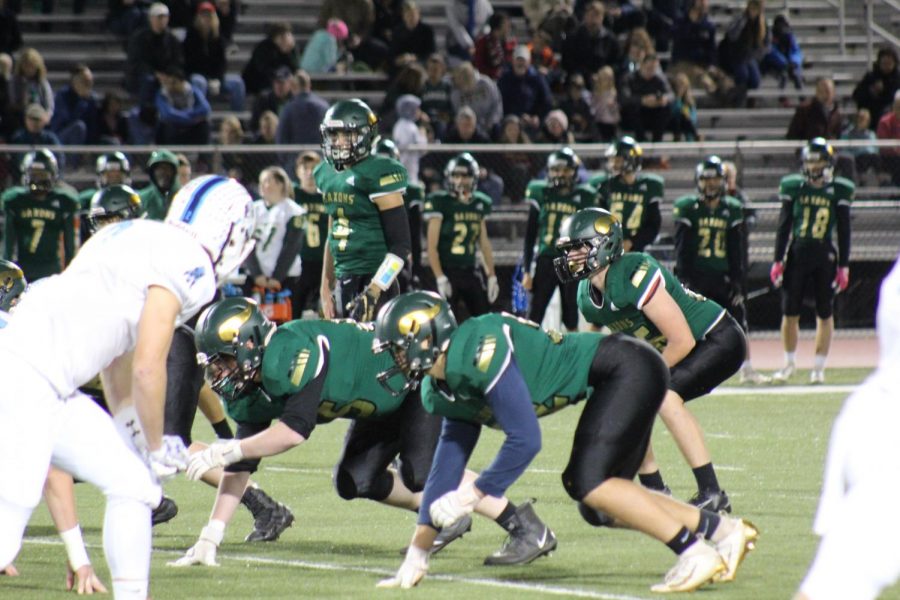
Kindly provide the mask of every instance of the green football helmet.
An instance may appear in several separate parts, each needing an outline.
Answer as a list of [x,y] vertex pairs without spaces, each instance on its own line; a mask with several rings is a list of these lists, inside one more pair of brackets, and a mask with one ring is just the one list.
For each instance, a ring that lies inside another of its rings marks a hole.
[[581,159],[577,155],[571,148],[565,147],[561,149],[553,152],[547,157],[547,179],[551,188],[562,189],[569,189],[574,188],[577,176],[577,172],[582,163]]
[[97,183],[98,187],[105,187],[110,185],[121,184],[130,185],[130,161],[124,153],[119,151],[102,154],[96,159],[96,167]]
[[7,312],[15,305],[21,295],[26,290],[27,282],[20,267],[11,261],[0,259],[0,310]]
[[[415,389],[442,352],[446,350],[452,334],[457,329],[457,321],[448,303],[436,293],[425,291],[414,291],[397,296],[386,303],[376,316],[373,346],[374,353],[389,351],[394,359],[395,366],[377,375],[380,384],[392,395],[399,396],[411,389]],[[400,373],[405,377],[405,384],[398,390],[391,387],[388,380]]]
[[710,155],[697,165],[695,171],[695,181],[700,198],[704,200],[711,201],[724,196],[726,189],[725,167],[722,161],[717,155]]
[[390,139],[379,136],[376,141],[371,153],[375,155],[387,157],[397,161],[400,161],[400,153],[395,143]]
[[807,182],[816,185],[823,185],[829,183],[833,178],[835,158],[834,148],[822,137],[816,137],[809,141],[801,151],[802,173]]
[[45,148],[29,152],[23,157],[21,168],[23,185],[33,192],[50,192],[55,186],[59,176],[58,162],[54,154],[48,149]]
[[213,390],[227,401],[234,400],[258,387],[258,383],[254,381],[261,366],[266,345],[276,330],[276,325],[263,314],[254,300],[241,297],[231,297],[220,301],[206,308],[198,319],[194,335],[197,351],[198,364],[204,368],[206,378]]
[[320,128],[324,158],[337,170],[342,170],[362,160],[371,154],[378,132],[377,126],[378,120],[375,114],[366,103],[358,99],[340,100],[325,112]]
[[[601,208],[592,207],[580,210],[562,222],[557,247],[563,255],[554,259],[554,267],[558,277],[564,283],[580,280],[589,277],[612,263],[624,254],[622,226],[615,216]],[[571,257],[570,253],[581,250],[587,253],[582,257]]]
[[140,197],[135,190],[126,185],[111,185],[97,191],[92,198],[88,215],[88,222],[91,233],[95,233],[105,226],[119,221],[140,218],[143,214]]
[[626,173],[638,172],[641,168],[643,150],[636,140],[630,136],[624,136],[608,146],[605,154],[607,161],[607,170],[611,175],[616,176]]
[[444,173],[445,179],[445,185],[450,192],[457,196],[465,195],[469,196],[476,190],[480,167],[475,158],[469,152],[464,152],[448,160]]
[[[177,156],[171,151],[164,149],[160,149],[152,152],[147,164],[147,172],[152,183],[164,193],[168,193],[173,187],[176,177],[179,164]],[[169,165],[172,169],[165,169],[159,168],[165,165]]]

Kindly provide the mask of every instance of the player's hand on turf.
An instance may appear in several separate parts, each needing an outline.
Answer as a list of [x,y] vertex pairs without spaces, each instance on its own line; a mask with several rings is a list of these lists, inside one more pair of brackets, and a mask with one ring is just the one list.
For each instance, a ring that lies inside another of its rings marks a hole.
[[378,295],[370,286],[346,305],[346,314],[351,319],[360,322],[366,322],[373,321],[375,316],[375,309],[378,299]]
[[206,525],[202,530],[198,541],[186,552],[184,556],[174,561],[169,562],[167,566],[180,567],[185,567],[195,565],[200,565],[218,567],[219,563],[216,562],[217,549],[224,536],[224,528],[220,531],[210,525]]
[[203,450],[192,454],[189,459],[186,474],[189,479],[198,480],[209,471],[218,467],[224,467],[239,461],[244,457],[240,445],[240,440],[233,439],[214,442]]
[[849,267],[838,267],[836,273],[835,278],[833,284],[833,288],[840,292],[842,292],[846,290],[849,284]]
[[431,504],[430,512],[432,523],[439,528],[443,528],[451,525],[463,517],[473,512],[481,497],[472,483],[465,483],[456,490],[446,493]]
[[452,286],[445,274],[436,278],[437,289],[438,293],[445,299],[449,299],[452,294]]
[[66,587],[67,590],[74,591],[79,595],[90,595],[96,593],[108,593],[107,589],[94,571],[90,564],[85,564],[73,572],[71,568],[67,564]]
[[780,261],[773,263],[770,272],[770,279],[774,287],[781,287],[783,281],[784,267],[784,263]]
[[398,571],[393,577],[379,581],[375,586],[379,588],[393,588],[410,589],[419,583],[424,577],[428,569],[428,565],[429,555],[428,551],[419,548],[412,543],[407,550],[406,557]]
[[154,451],[150,451],[147,456],[149,466],[154,475],[162,482],[173,477],[180,471],[184,471],[187,466],[188,460],[188,452],[183,442],[180,437],[171,435],[164,435],[162,439],[162,444],[160,448]]
[[496,275],[491,275],[487,281],[487,295],[489,303],[493,304],[497,299],[499,295],[500,290],[498,281]]

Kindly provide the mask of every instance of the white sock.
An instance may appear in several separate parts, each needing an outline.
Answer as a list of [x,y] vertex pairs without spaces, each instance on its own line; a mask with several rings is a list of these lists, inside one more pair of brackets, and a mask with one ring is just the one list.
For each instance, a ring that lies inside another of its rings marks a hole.
[[135,499],[108,496],[103,529],[103,545],[110,571],[113,587],[113,593],[116,600],[146,600],[148,595],[151,551],[151,510],[149,506]]
[[827,359],[827,355],[816,354],[814,358],[814,370],[819,371],[824,371],[825,365]]
[[796,353],[795,351],[791,352],[786,352],[784,353],[785,359],[785,364],[788,365],[795,365],[795,359]]

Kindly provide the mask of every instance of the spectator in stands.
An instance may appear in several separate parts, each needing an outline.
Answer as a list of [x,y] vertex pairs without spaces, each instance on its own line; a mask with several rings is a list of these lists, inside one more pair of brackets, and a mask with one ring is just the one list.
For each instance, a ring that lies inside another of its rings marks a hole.
[[595,1],[587,5],[582,24],[565,40],[562,50],[562,65],[564,70],[570,74],[578,72],[587,80],[598,70],[605,65],[618,65],[621,59],[621,50],[614,34],[603,26],[605,11],[603,3]]
[[281,66],[272,74],[271,87],[257,96],[251,115],[250,130],[255,133],[259,131],[259,121],[262,114],[266,111],[270,111],[278,115],[281,109],[292,99],[293,73],[287,66]]
[[281,22],[268,25],[266,38],[257,44],[253,51],[250,59],[242,73],[247,93],[252,94],[258,94],[264,90],[272,80],[274,73],[283,67],[291,74],[299,68],[300,61],[295,40],[289,23]]
[[[515,152],[512,148],[497,156],[494,165],[498,176],[504,181],[507,194],[513,202],[519,202],[523,199],[527,183],[535,175],[536,159],[534,154],[523,152]],[[495,142],[508,146],[532,144],[530,138],[523,130],[520,118],[515,115],[507,115],[502,120],[499,133]]]
[[16,14],[8,8],[4,0],[0,0],[0,53],[12,54],[22,47],[23,42],[21,32]]
[[482,127],[479,126],[479,122],[477,114],[474,109],[467,105],[463,105],[457,110],[453,125],[447,132],[443,141],[444,143],[459,144],[482,144],[489,143],[490,139]]
[[397,119],[392,129],[391,137],[399,151],[400,161],[406,169],[408,174],[408,182],[419,183],[419,164],[423,151],[409,149],[413,145],[424,145],[428,141],[426,135],[419,126],[419,121],[427,118],[421,110],[421,101],[417,96],[406,94],[397,99],[396,106]]
[[64,145],[93,144],[98,143],[99,100],[93,89],[93,75],[90,69],[84,63],[79,63],[70,72],[70,83],[62,88],[57,94],[55,100],[55,109],[48,128],[55,132]]
[[391,44],[394,27],[402,20],[402,6],[403,0],[374,0],[374,21],[372,29],[372,36],[378,39],[388,46]]
[[764,57],[761,64],[762,71],[774,74],[778,80],[780,89],[784,89],[789,78],[797,90],[802,89],[803,83],[802,73],[803,55],[787,17],[782,14],[775,16],[772,28],[771,41],[769,51]]
[[474,41],[494,11],[490,0],[449,0],[445,6],[448,30],[446,38],[446,48],[452,65],[462,61],[471,61],[474,54]]
[[179,186],[182,187],[188,183],[192,178],[192,166],[190,161],[186,154],[177,152],[176,157],[178,161],[178,166],[176,176]]
[[129,128],[128,119],[123,110],[124,104],[124,99],[118,91],[109,91],[104,96],[100,104],[97,126],[98,143],[112,145],[123,145],[129,143],[134,143],[129,134]]
[[516,41],[512,34],[511,20],[505,12],[495,12],[488,20],[488,31],[476,38],[472,63],[479,72],[497,81],[504,71],[504,68],[512,62]]
[[867,108],[872,116],[872,127],[877,126],[881,117],[890,106],[896,92],[900,87],[900,63],[897,52],[893,47],[887,46],[879,50],[874,64],[871,71],[867,72],[854,89],[853,98],[859,108]]
[[579,25],[580,21],[573,13],[572,3],[568,0],[560,0],[550,6],[543,19],[538,26],[539,30],[545,32],[549,36],[551,48],[558,54],[562,52],[564,41],[571,36]]
[[454,111],[458,113],[463,106],[470,106],[478,117],[478,121],[485,131],[492,132],[502,119],[503,113],[502,98],[495,82],[491,79],[478,72],[470,62],[463,62],[452,72],[453,88],[451,92],[451,104]]
[[160,88],[156,96],[156,106],[158,117],[158,126],[156,134],[156,143],[163,145],[193,144],[198,145],[208,144],[210,140],[210,106],[204,95],[197,90],[186,79],[180,67],[172,66],[163,73],[159,74]]
[[562,145],[568,146],[574,144],[575,140],[573,135],[569,129],[569,120],[566,114],[562,110],[556,109],[549,112],[544,119],[542,128],[539,132],[535,141],[539,143]]
[[13,71],[13,60],[11,56],[4,53],[0,53],[0,140],[6,141],[17,127],[17,120],[14,115],[11,102],[10,89],[9,89]]
[[168,29],[169,17],[169,8],[161,2],[153,2],[148,12],[148,26],[133,33],[129,38],[127,46],[127,60],[125,70],[125,88],[133,94],[137,94],[141,105],[152,104],[159,86],[156,73],[163,72],[170,67],[183,67],[184,64],[180,40]]
[[697,107],[691,89],[689,80],[686,74],[680,73],[673,78],[673,101],[671,107],[672,113],[670,123],[670,128],[673,133],[673,141],[697,141],[702,139],[697,130]]
[[14,67],[13,75],[10,85],[10,92],[11,108],[19,124],[26,107],[32,104],[38,104],[43,107],[47,114],[52,116],[54,109],[54,99],[52,90],[47,77],[47,70],[42,56],[35,48],[24,48],[20,53]]
[[719,47],[719,65],[733,76],[736,84],[750,90],[758,88],[760,83],[759,61],[763,58],[768,50],[769,34],[763,10],[762,0],[747,0],[746,9],[731,22]]
[[497,84],[503,103],[503,114],[513,114],[519,116],[527,132],[536,134],[543,118],[553,107],[553,98],[547,81],[531,64],[531,54],[526,45],[521,45],[516,47],[511,67],[507,67]]
[[342,56],[344,52],[344,45],[349,35],[348,27],[343,21],[336,19],[330,19],[325,27],[315,31],[304,48],[300,62],[300,67],[309,73],[325,73],[339,70],[338,65],[341,60],[346,61],[346,57]]
[[233,42],[233,35],[237,22],[237,18],[239,10],[239,0],[214,0],[217,15],[220,22],[220,34],[222,38],[228,46],[228,52],[237,51],[237,46]]
[[593,86],[591,104],[598,141],[608,142],[618,138],[618,127],[621,117],[614,71],[610,65],[601,68],[593,78]]
[[673,93],[666,78],[659,70],[659,62],[655,53],[645,57],[638,72],[629,74],[622,83],[620,104],[622,113],[622,125],[624,129],[634,131],[638,141],[646,141],[648,131],[653,142],[661,141],[671,118],[671,104],[673,100]]
[[565,85],[565,94],[558,107],[568,116],[570,123],[570,128],[577,142],[584,142],[593,141],[595,134],[594,121],[591,104],[591,95],[586,89],[585,82],[581,74],[577,73],[569,77]]
[[209,100],[223,96],[229,98],[229,109],[236,112],[244,110],[246,92],[244,83],[241,77],[233,74],[227,74],[226,43],[220,33],[220,24],[215,7],[210,1],[204,1],[199,4],[192,25],[188,30],[183,45],[185,60],[185,69],[193,86],[197,89]]
[[351,34],[365,38],[370,36],[375,20],[375,6],[373,0],[322,0],[318,16],[318,27],[325,27],[330,19],[337,19],[345,22]]
[[[250,182],[245,175],[250,171],[248,164],[255,159],[255,155],[232,150],[219,153],[221,163],[214,165],[213,170],[235,179],[247,187]],[[245,136],[240,120],[235,115],[230,115],[222,119],[219,128],[218,144],[225,146],[238,146],[243,144]]]
[[877,131],[877,139],[894,140],[898,145],[881,148],[881,154],[882,166],[891,177],[893,185],[900,186],[900,90],[896,90],[894,97],[891,111],[883,115],[878,122]]
[[[259,131],[252,136],[249,143],[253,145],[272,145],[276,144],[276,136],[280,119],[273,111],[266,111],[261,115],[259,123]],[[278,154],[274,152],[263,152],[250,155],[249,170],[247,176],[250,182],[254,182],[259,178],[259,174],[264,167],[277,165],[279,160]]]
[[[322,141],[319,126],[325,113],[329,107],[329,103],[320,96],[312,91],[310,75],[300,69],[295,76],[298,83],[298,93],[281,109],[278,127],[275,138],[277,144],[318,144]],[[293,167],[295,160],[295,153],[284,153],[281,158],[281,164]]]
[[562,77],[557,54],[553,49],[552,44],[552,39],[550,33],[544,30],[538,29],[532,32],[532,37],[528,43],[528,47],[531,53],[531,57],[532,65],[542,74],[546,77],[552,88],[554,83]]
[[427,77],[424,83],[422,93],[422,104],[421,108],[428,116],[437,138],[442,138],[446,130],[450,125],[452,111],[451,96],[452,86],[446,74],[446,63],[442,54],[434,53],[426,60],[426,73]]
[[[871,170],[877,174],[880,170],[881,163],[878,149],[874,146],[851,147],[843,149],[846,153],[854,158],[857,176],[856,181],[859,185],[863,183],[863,179],[867,172]],[[844,130],[841,135],[841,140],[861,140],[872,141],[877,139],[876,133],[871,129],[871,115],[867,109],[861,108],[856,113],[852,121]]]
[[[605,4],[606,12],[605,21],[609,28],[617,35],[628,32],[639,27],[643,28],[646,23],[646,19],[642,10],[632,4],[631,0],[606,0]],[[576,15],[578,11],[579,4],[586,4],[583,2],[576,2]]]
[[[34,147],[57,147],[61,146],[60,140],[53,132],[46,129],[50,117],[42,105],[34,103],[27,106],[25,111],[24,126],[16,131],[10,139],[10,143],[16,145],[26,145]],[[14,156],[11,166],[11,174],[13,181],[18,182],[20,176],[18,169],[24,155]],[[64,153],[57,151],[56,155],[61,170],[65,161]]]
[[815,137],[823,137],[827,139],[836,139],[840,137],[842,129],[842,119],[839,106],[835,99],[835,88],[834,83],[830,78],[822,77],[817,80],[815,96],[799,105],[796,109],[787,131],[786,139],[809,140]]
[[421,11],[414,0],[405,0],[402,4],[402,20],[393,28],[390,51],[392,70],[398,69],[412,61],[417,61],[424,64],[430,55],[434,53],[436,49],[435,33],[432,27],[421,20]]
[[420,97],[424,91],[424,87],[427,76],[423,67],[415,61],[402,67],[388,86],[381,106],[378,111],[380,127],[384,127],[384,131],[388,131],[396,118],[396,104],[398,98],[406,94],[410,94]]
[[106,25],[113,33],[126,38],[130,36],[133,32],[142,27],[146,19],[143,4],[138,0],[109,0],[108,4],[109,6],[106,18]]
[[708,17],[708,0],[692,0],[690,7],[682,19],[676,22],[674,28],[671,60],[673,72],[686,72],[692,84],[696,85],[707,69],[716,64],[716,53],[715,26]]
[[637,28],[629,32],[625,45],[625,53],[621,65],[618,66],[618,74],[619,80],[623,80],[628,74],[638,71],[644,59],[647,55],[655,53],[653,42],[644,28]]
[[692,0],[652,0],[647,15],[647,31],[655,42],[655,52],[660,53],[669,51],[675,25],[683,19]]

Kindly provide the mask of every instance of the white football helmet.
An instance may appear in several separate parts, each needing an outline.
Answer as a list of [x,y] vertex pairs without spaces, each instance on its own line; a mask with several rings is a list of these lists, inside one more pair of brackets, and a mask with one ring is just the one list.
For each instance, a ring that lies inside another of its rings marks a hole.
[[196,239],[210,254],[214,267],[217,283],[221,285],[230,274],[240,266],[253,249],[255,243],[254,234],[256,228],[253,215],[251,197],[242,185],[235,180],[217,175],[209,175],[196,178],[180,189],[172,200],[165,222],[186,232]]

